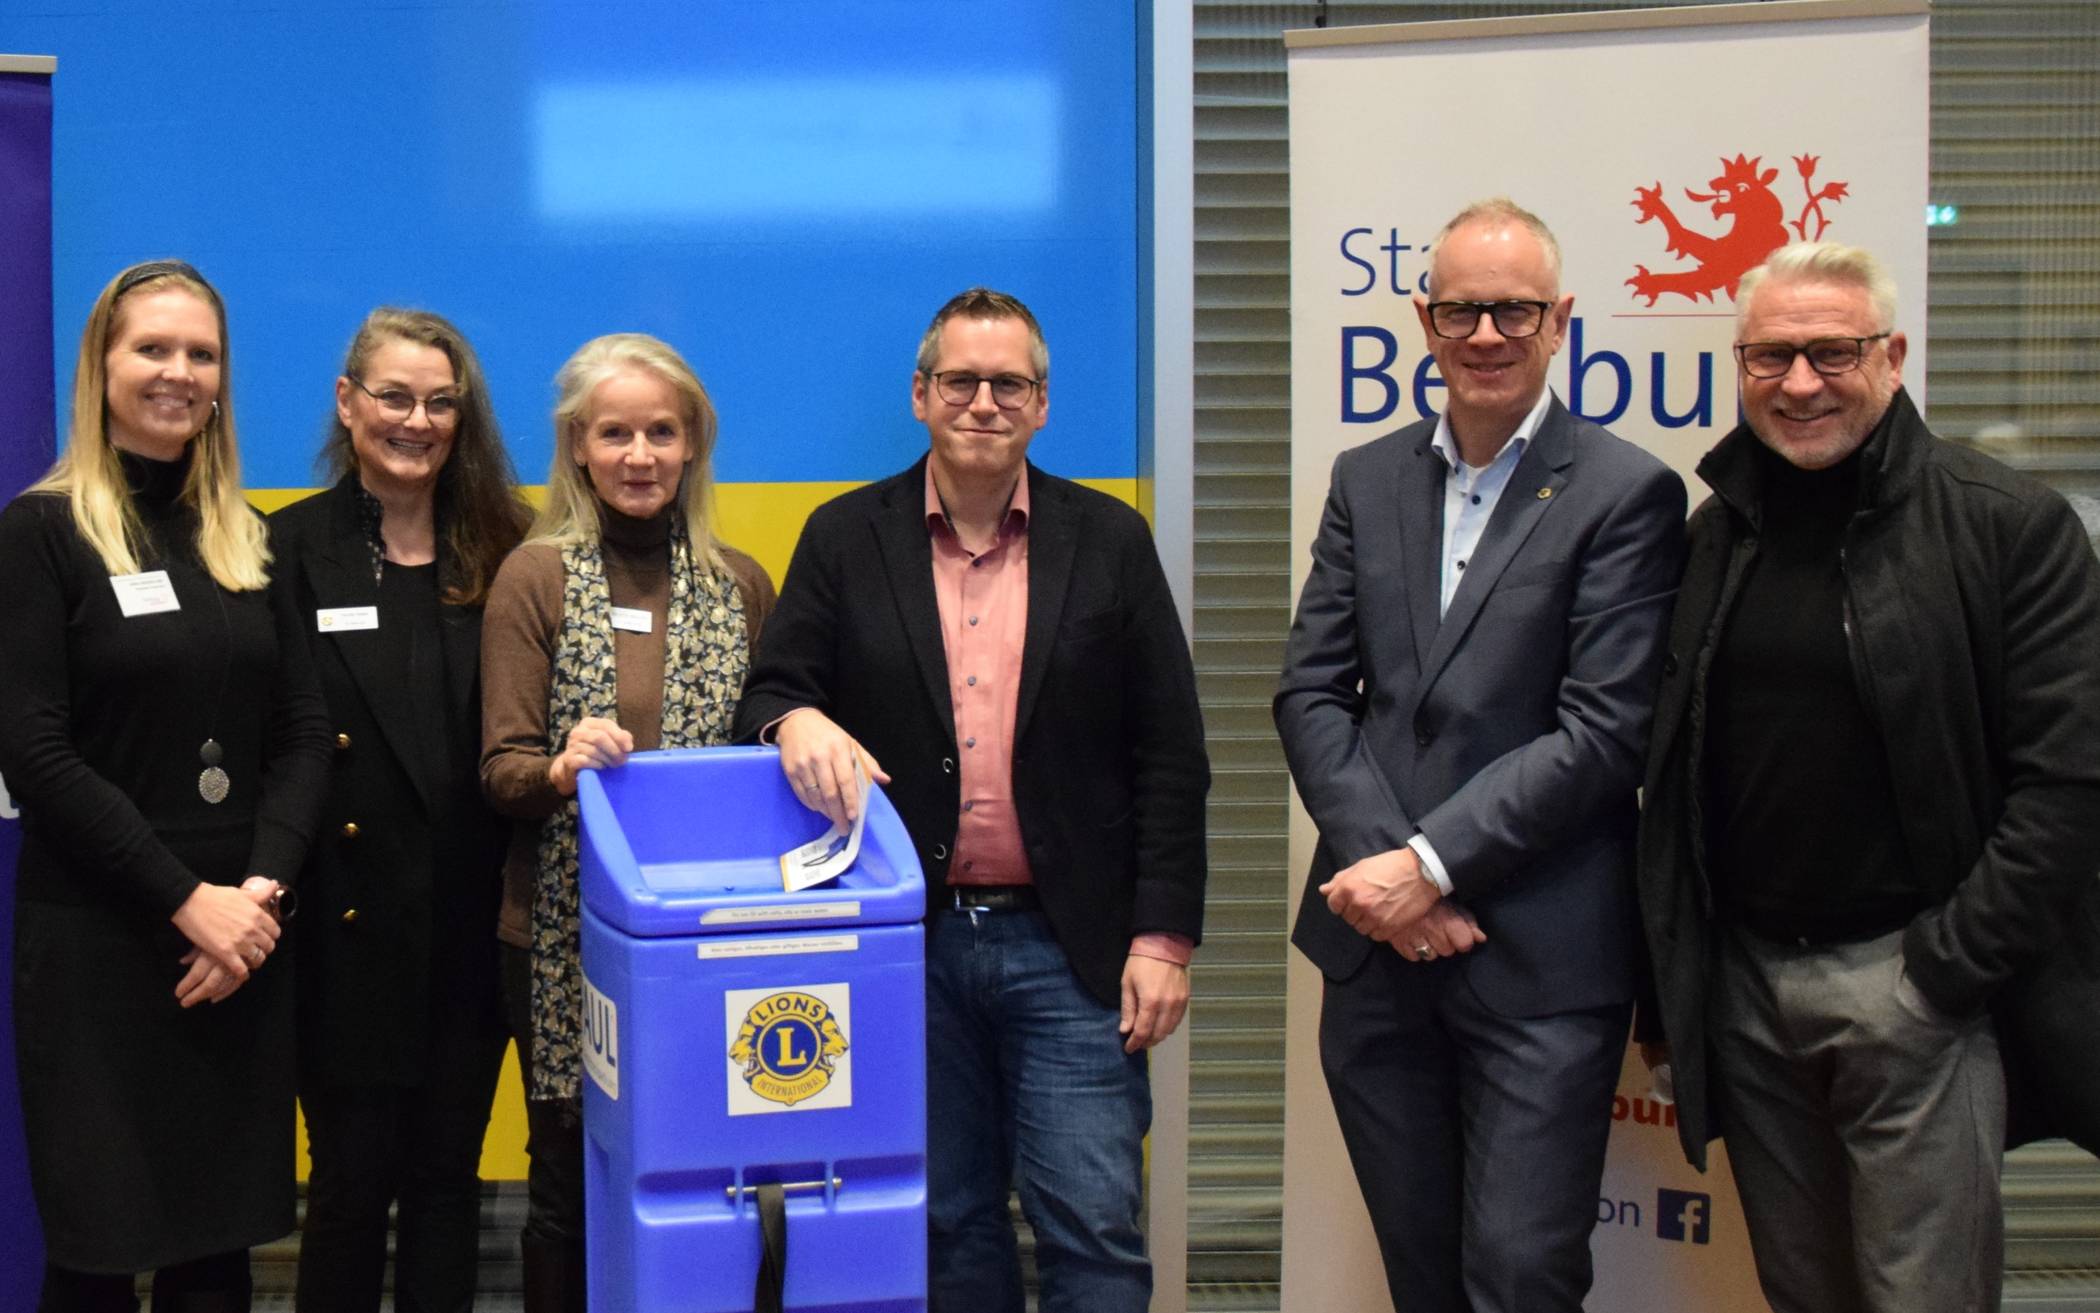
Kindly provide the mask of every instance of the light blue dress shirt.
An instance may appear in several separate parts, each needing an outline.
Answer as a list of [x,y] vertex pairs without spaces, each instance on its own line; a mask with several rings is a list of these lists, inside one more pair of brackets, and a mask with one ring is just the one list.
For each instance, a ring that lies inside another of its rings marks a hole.
[[[1464,577],[1465,569],[1482,542],[1494,509],[1552,401],[1551,389],[1542,389],[1540,397],[1512,435],[1485,467],[1474,467],[1462,461],[1447,415],[1440,418],[1430,445],[1446,466],[1440,583],[1440,615],[1446,613]],[[1446,897],[1454,890],[1445,866],[1426,837],[1419,832],[1408,840],[1429,877]]]

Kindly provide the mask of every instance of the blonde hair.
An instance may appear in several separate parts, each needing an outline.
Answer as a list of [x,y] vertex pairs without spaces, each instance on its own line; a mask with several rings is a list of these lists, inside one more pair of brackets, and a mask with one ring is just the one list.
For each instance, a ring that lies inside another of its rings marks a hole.
[[1863,248],[1832,242],[1789,244],[1772,253],[1765,262],[1743,275],[1736,296],[1738,333],[1746,321],[1754,291],[1768,280],[1778,285],[1805,282],[1860,288],[1865,292],[1883,332],[1894,330],[1897,307],[1897,289],[1892,277],[1874,255]]
[[124,300],[132,295],[176,289],[190,293],[214,311],[220,336],[219,388],[210,420],[188,444],[190,463],[180,497],[198,511],[200,521],[194,546],[204,567],[222,588],[249,592],[267,586],[270,556],[264,524],[242,496],[232,402],[231,356],[224,305],[216,290],[192,267],[180,261],[164,260],[134,265],[113,278],[98,297],[83,332],[75,374],[66,450],[30,491],[66,495],[76,529],[113,576],[137,573],[142,565],[143,529],[107,425],[107,354]]
[[601,384],[624,372],[646,372],[668,384],[680,399],[692,456],[682,476],[678,495],[692,553],[716,574],[729,570],[712,529],[713,492],[712,455],[718,428],[717,414],[703,383],[676,350],[656,337],[637,333],[616,333],[595,338],[579,348],[557,372],[553,454],[545,499],[531,527],[529,541],[561,545],[596,540],[600,533],[599,498],[576,457],[578,443],[586,427],[592,395]]

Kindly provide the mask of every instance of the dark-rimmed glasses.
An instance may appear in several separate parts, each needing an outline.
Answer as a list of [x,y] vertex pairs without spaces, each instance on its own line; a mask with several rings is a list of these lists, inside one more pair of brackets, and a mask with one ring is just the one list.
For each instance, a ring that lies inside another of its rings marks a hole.
[[1820,338],[1800,345],[1778,342],[1737,343],[1734,351],[1744,372],[1754,378],[1781,378],[1789,373],[1797,356],[1805,356],[1815,373],[1828,377],[1852,372],[1859,367],[1870,344],[1888,338],[1892,332],[1885,331],[1869,336]]
[[445,426],[457,421],[461,412],[462,401],[457,395],[436,394],[420,399],[405,390],[393,388],[375,392],[356,377],[349,376],[352,383],[375,401],[382,416],[393,422],[406,422],[412,415],[419,404],[432,426]]
[[974,403],[981,386],[989,385],[994,403],[1001,410],[1018,410],[1027,404],[1041,383],[1039,379],[1016,374],[980,375],[966,371],[944,371],[929,374],[939,397],[949,405],[968,406]]
[[1540,331],[1551,302],[1530,300],[1500,300],[1496,301],[1439,301],[1428,303],[1430,326],[1439,337],[1463,340],[1474,335],[1483,314],[1491,316],[1499,335],[1513,339],[1534,336]]

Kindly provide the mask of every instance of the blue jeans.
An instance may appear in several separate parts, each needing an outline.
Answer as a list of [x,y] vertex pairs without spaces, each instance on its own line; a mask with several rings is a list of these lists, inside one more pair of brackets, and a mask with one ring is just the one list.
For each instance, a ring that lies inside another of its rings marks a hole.
[[930,1309],[934,1313],[1023,1313],[1024,1299],[1016,1242],[1008,1211],[1009,1182],[1018,1188],[1023,1211],[1035,1233],[1041,1313],[1145,1313],[1153,1284],[1140,1226],[1143,1142],[1152,1109],[1145,1056],[1123,1053],[1118,1009],[1106,1007],[1083,988],[1039,912],[1024,910],[966,911],[943,909],[928,947],[927,992]]

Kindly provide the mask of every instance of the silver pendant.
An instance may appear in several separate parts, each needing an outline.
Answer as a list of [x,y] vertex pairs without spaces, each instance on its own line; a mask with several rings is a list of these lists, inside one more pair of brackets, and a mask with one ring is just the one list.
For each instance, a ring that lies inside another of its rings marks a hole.
[[205,768],[198,776],[198,791],[203,800],[210,804],[218,804],[228,796],[230,789],[230,778],[220,765],[223,758],[223,748],[209,737],[199,748],[199,757]]

